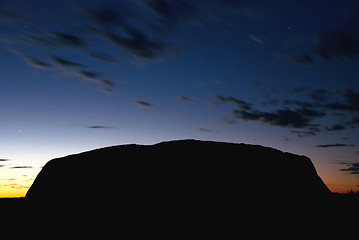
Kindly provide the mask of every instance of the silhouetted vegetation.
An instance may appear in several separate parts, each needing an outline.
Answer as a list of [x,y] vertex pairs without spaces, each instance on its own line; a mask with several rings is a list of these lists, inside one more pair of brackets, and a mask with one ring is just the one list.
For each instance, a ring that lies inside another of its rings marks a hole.
[[351,190],[346,193],[333,193],[333,195],[334,195],[336,199],[344,200],[355,201],[359,201],[359,191],[355,191]]

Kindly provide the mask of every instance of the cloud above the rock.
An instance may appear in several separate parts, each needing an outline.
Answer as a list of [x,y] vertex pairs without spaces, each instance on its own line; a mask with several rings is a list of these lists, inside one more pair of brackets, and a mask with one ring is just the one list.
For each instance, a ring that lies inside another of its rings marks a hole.
[[258,121],[275,126],[294,128],[304,128],[310,126],[314,126],[309,123],[316,117],[321,117],[325,115],[323,112],[319,112],[312,109],[306,109],[304,108],[302,109],[291,110],[287,109],[280,109],[273,112],[266,112],[255,110],[245,111],[247,110],[233,110],[232,112],[235,118],[251,121]]
[[[299,137],[308,136],[314,136],[321,132],[325,132],[342,131],[351,128],[359,128],[359,93],[349,89],[344,91],[340,94],[336,94],[336,98],[331,97],[327,90],[320,88],[316,89],[304,88],[299,91],[299,87],[298,90],[287,90],[294,96],[298,93],[306,95],[296,98],[288,98],[280,99],[276,98],[265,101],[260,104],[240,99],[236,97],[230,96],[215,95],[213,105],[229,104],[233,107],[229,114],[226,115],[226,122],[232,123],[240,120],[247,121],[254,121],[263,123],[267,125],[288,128],[291,133]],[[318,147],[330,147],[343,146],[340,144],[318,145]],[[351,146],[350,144],[344,146]],[[331,124],[326,123],[331,122]]]
[[154,106],[154,105],[148,102],[143,101],[139,100],[136,100],[134,103],[138,106],[140,107],[149,108]]
[[10,169],[29,169],[34,167],[31,166],[13,166],[15,167],[10,167]]
[[316,145],[316,147],[323,148],[338,147],[354,147],[354,144],[348,144],[340,143],[337,143],[333,144],[326,144]]
[[339,170],[345,172],[346,172],[350,174],[359,174],[359,162],[349,163],[344,163],[346,162],[340,164],[345,164],[349,167],[341,169]]
[[115,127],[110,126],[96,125],[90,125],[85,127],[88,127],[86,128],[93,129],[111,129]]
[[84,47],[86,44],[85,40],[81,39],[81,38],[70,33],[62,32],[52,32],[50,33],[54,39],[58,44],[58,45],[70,47]]

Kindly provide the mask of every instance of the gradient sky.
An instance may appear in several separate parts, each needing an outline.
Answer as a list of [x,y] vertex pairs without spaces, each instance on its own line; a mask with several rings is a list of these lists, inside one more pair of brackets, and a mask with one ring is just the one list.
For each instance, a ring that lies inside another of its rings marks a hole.
[[166,140],[193,138],[197,139],[258,144],[310,157],[322,179],[332,191],[344,192],[359,189],[359,6],[358,1],[298,0],[289,1],[221,0],[196,1],[174,0],[92,1],[86,0],[68,1],[44,0],[0,0],[0,197],[24,196],[43,165],[50,159],[101,147],[130,143],[151,144]]

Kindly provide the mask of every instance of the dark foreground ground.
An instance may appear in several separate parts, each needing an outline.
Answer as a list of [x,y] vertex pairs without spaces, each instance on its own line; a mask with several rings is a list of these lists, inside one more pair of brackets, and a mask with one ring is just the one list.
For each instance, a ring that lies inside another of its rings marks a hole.
[[[350,191],[346,193],[333,193],[330,198],[334,201],[336,201],[342,203],[348,202],[349,203],[357,203],[359,207],[359,191],[355,192],[354,191]],[[9,200],[18,202],[28,200],[24,197],[18,197],[14,198],[0,198],[0,201],[7,201]]]

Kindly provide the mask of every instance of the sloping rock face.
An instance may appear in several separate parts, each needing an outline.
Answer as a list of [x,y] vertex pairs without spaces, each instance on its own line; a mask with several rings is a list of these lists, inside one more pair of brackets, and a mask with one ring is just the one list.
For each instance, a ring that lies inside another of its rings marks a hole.
[[147,146],[143,145],[123,145],[104,148],[51,160],[44,166],[26,195],[26,199],[57,201],[70,201],[77,200],[91,202],[111,200],[129,208],[138,208],[165,209],[170,208],[183,209],[196,206],[205,209],[213,209],[215,205],[230,208],[244,201],[248,203],[252,202],[291,201],[323,199],[330,197],[331,193],[318,175],[310,159],[304,156],[300,156],[265,147],[255,145],[189,140],[182,140],[161,143]]

